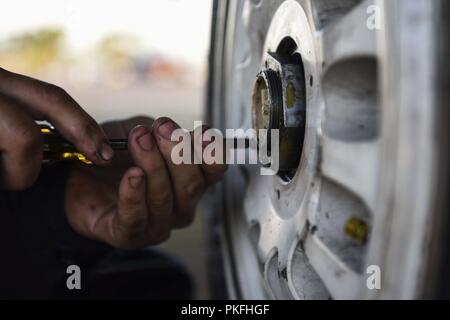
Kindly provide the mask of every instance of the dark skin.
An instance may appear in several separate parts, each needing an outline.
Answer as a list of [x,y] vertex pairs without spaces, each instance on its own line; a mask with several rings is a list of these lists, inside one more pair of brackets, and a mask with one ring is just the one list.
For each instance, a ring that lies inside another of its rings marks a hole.
[[[42,138],[34,120],[49,120],[61,134],[93,162],[93,166],[77,164],[71,169],[65,193],[65,207],[68,220],[74,230],[86,237],[104,242],[116,248],[132,249],[158,244],[168,239],[172,230],[188,226],[193,222],[196,206],[207,187],[221,179],[226,169],[225,165],[215,165],[173,164],[170,158],[171,152],[176,143],[170,140],[171,133],[179,126],[169,118],[152,119],[141,117],[99,125],[63,89],[41,81],[13,73],[0,68],[0,138],[1,162],[0,189],[16,191],[28,188],[36,181],[42,162]],[[107,143],[108,138],[129,138],[128,152],[119,151],[114,153]],[[193,144],[200,140],[191,133]]]

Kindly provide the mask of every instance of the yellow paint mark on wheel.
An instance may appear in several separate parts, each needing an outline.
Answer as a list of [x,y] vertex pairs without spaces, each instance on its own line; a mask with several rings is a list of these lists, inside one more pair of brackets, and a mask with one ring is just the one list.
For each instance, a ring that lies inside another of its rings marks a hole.
[[366,242],[368,234],[368,230],[369,230],[367,223],[362,220],[362,219],[354,217],[352,217],[346,223],[344,228],[345,234],[362,245]]
[[287,108],[293,108],[295,105],[297,99],[296,96],[296,92],[295,87],[291,81],[290,80],[287,84],[286,89],[286,104]]

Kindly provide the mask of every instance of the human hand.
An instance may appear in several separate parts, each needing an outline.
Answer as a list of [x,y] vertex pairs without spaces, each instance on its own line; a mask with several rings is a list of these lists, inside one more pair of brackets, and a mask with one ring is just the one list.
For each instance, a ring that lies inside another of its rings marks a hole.
[[114,156],[114,152],[108,144],[106,135],[98,124],[62,89],[54,85],[7,71],[0,67],[0,185],[0,189],[14,191],[26,189],[32,185],[38,177],[42,162],[42,135],[34,120],[47,120],[52,123],[65,138],[73,144],[90,160],[97,165],[107,165]]
[[[173,228],[185,227],[193,222],[196,206],[207,186],[221,179],[226,168],[226,165],[203,165],[188,164],[174,165],[171,160],[171,150],[178,143],[170,141],[171,134],[178,126],[169,118],[161,118],[152,123],[152,119],[141,117],[120,122],[108,123],[103,126],[109,138],[119,139],[128,137],[129,145],[129,152],[117,151],[111,166],[103,168],[78,164],[72,169],[66,190],[65,206],[69,223],[79,233],[89,238],[105,242],[115,247],[129,249],[158,244],[168,239]],[[199,140],[191,134],[193,143]]]

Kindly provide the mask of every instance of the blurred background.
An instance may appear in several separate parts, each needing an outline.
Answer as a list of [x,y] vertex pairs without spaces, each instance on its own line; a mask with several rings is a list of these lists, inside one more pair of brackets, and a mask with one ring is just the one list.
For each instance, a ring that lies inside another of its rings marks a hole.
[[[63,87],[86,110],[99,122],[139,115],[172,117],[185,128],[192,129],[194,120],[202,120],[205,94],[205,85],[211,21],[212,0],[163,0],[153,1],[131,0],[124,1],[52,0],[29,1],[25,0],[16,0],[8,3],[0,14],[0,66],[11,71],[28,75]],[[200,212],[193,227],[173,233],[172,239],[160,248],[175,255],[186,264],[196,283],[196,298],[208,299],[208,290],[206,282],[206,271],[205,226]]]

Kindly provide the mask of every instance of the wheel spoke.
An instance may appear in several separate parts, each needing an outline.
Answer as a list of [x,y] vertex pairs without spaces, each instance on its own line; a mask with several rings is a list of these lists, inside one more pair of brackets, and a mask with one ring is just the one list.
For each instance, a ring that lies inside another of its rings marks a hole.
[[[259,223],[261,230],[261,235],[258,244],[263,259],[272,250],[275,245],[274,238],[278,238],[278,234],[279,230],[276,228],[271,229],[273,224],[278,224],[278,217],[273,207],[269,197],[266,196],[267,192],[267,187],[263,180],[268,178],[254,174],[246,191],[244,202],[244,211],[248,225],[251,225],[255,223]],[[268,221],[272,222],[268,226]]]
[[339,19],[326,26],[319,35],[319,43],[321,47],[323,62],[326,68],[339,61],[354,57],[369,56],[376,56],[376,30],[370,30],[367,26],[368,15],[367,8],[375,2],[372,0],[366,0],[361,3],[355,8]]
[[361,282],[361,276],[347,266],[330,250],[327,247],[319,238],[313,235],[308,235],[304,242],[304,249],[310,263],[325,285],[334,299],[350,299],[355,298],[358,291],[358,286]]
[[375,189],[378,173],[377,163],[378,147],[378,142],[350,142],[335,140],[324,137],[322,147],[322,157],[321,170],[323,175],[343,186],[358,196],[368,207],[373,213],[375,198]]
[[267,197],[263,197],[265,191],[265,187],[260,178],[255,172],[250,180],[250,183],[246,191],[244,202],[244,208],[248,222],[257,221],[259,222],[261,218],[261,214],[257,212],[261,208],[266,208],[270,205],[270,201]]

